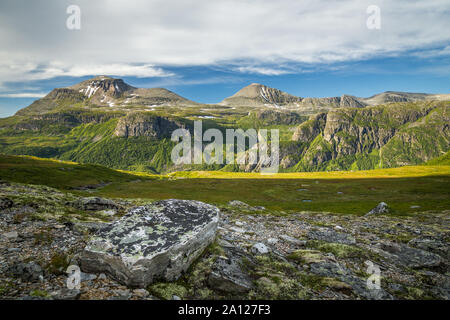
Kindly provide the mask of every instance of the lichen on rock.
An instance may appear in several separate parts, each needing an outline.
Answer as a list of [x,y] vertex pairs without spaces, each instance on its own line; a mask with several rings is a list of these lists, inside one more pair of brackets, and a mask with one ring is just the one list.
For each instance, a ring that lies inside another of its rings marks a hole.
[[146,287],[156,279],[164,279],[172,282],[178,278],[215,238],[219,217],[219,209],[213,206],[198,201],[170,199],[156,202],[152,204],[135,208],[119,220],[101,229],[84,249],[81,260],[81,266],[83,271],[91,273],[107,273],[121,283],[134,287]]

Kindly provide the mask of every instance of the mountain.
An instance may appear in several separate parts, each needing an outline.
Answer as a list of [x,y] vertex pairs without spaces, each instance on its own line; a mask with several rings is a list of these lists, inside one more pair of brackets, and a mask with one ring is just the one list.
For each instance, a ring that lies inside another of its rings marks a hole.
[[326,112],[336,108],[349,107],[358,108],[396,102],[406,102],[429,101],[435,100],[438,101],[450,100],[450,94],[435,94],[413,93],[387,91],[367,98],[363,98],[345,94],[339,97],[327,97],[323,98],[305,97],[298,97],[270,87],[258,83],[254,83],[241,89],[232,96],[225,99],[219,104],[224,105],[238,107],[270,107],[280,109],[284,109],[295,110],[305,115],[311,115],[320,112]]
[[435,94],[415,93],[397,92],[391,91],[387,91],[380,94],[378,94],[368,98],[363,98],[362,100],[369,105],[375,105],[393,102],[406,102],[427,101],[436,100],[441,101],[450,99],[450,94]]
[[296,97],[292,95],[286,93],[277,89],[271,88],[261,84],[253,83],[248,86],[244,87],[232,96],[223,100],[221,104],[225,105],[240,106],[261,106],[259,105],[278,107],[295,103],[301,101],[301,98]]
[[99,76],[65,88],[58,88],[53,90],[46,96],[34,102],[26,108],[19,110],[15,115],[29,115],[42,114],[58,110],[84,107],[99,108],[105,108],[111,111],[115,111],[123,109],[127,109],[135,105],[147,107],[182,105],[196,105],[196,103],[182,97],[164,88],[136,88],[127,84],[121,79],[116,79],[105,76]]
[[171,151],[175,144],[170,138],[173,131],[179,128],[185,128],[192,131],[194,120],[203,120],[203,129],[215,128],[224,133],[227,128],[258,129],[278,128],[280,132],[280,162],[282,171],[352,170],[396,167],[411,164],[419,164],[441,156],[450,150],[450,95],[437,95],[414,93],[386,92],[366,98],[345,95],[327,98],[302,98],[259,84],[251,84],[218,105],[204,105],[193,102],[163,88],[136,88],[127,84],[123,80],[101,76],[64,88],[54,89],[46,96],[8,118],[0,119],[0,153],[15,155],[27,155],[103,165],[111,168],[153,172],[166,172],[176,170],[195,170],[256,171],[261,165],[238,166],[233,164],[219,165],[175,166],[170,159]]

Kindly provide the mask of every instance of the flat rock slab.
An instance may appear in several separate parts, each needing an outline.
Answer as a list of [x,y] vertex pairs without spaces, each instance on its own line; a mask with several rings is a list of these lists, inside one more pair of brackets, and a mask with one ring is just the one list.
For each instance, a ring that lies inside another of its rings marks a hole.
[[213,206],[198,201],[170,199],[156,202],[146,206],[135,208],[119,220],[98,231],[92,240],[88,243],[81,256],[81,269],[88,273],[105,273],[127,286],[144,288],[150,284],[156,279],[164,279],[170,281],[176,280],[215,238],[219,219],[219,209]]
[[308,238],[314,240],[318,240],[328,242],[344,244],[345,244],[349,245],[357,243],[354,237],[348,234],[344,233],[339,233],[333,230],[323,229],[322,230],[312,231],[310,231],[307,235]]
[[403,244],[399,244],[387,241],[379,242],[376,246],[371,247],[371,250],[377,253],[399,265],[411,268],[419,268],[436,267],[440,265],[444,260],[438,255],[421,249],[413,248]]

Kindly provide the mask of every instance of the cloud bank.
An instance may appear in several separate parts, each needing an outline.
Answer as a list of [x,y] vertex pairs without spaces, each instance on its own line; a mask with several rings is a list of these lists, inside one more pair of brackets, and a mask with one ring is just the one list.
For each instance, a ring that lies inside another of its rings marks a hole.
[[[277,64],[331,65],[338,63],[405,54],[411,51],[419,51],[418,57],[440,57],[449,55],[450,31],[450,2],[446,0],[373,1],[357,0],[280,0],[198,0],[194,1],[172,0],[131,0],[123,1],[101,0],[58,1],[44,0],[2,0],[0,4],[0,83],[50,79],[63,76],[77,77],[100,74],[119,76],[154,77],[171,77],[175,74],[165,70],[170,66],[195,66],[204,65],[231,66],[230,71],[268,75],[278,75],[295,72]],[[73,3],[81,8],[81,30],[67,30],[66,25],[66,8]],[[370,30],[366,27],[367,7],[374,4],[381,8],[381,30]]]

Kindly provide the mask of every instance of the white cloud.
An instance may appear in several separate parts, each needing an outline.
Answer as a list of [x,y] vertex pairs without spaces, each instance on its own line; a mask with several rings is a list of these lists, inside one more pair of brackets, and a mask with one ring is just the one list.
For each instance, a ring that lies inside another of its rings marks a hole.
[[38,93],[26,92],[22,92],[20,93],[1,93],[0,96],[2,98],[41,98],[47,95],[47,93]]
[[235,69],[237,71],[243,73],[257,74],[268,75],[280,75],[292,73],[292,71],[287,70],[277,69],[266,67],[261,67],[248,66],[244,67],[239,67]]
[[[81,31],[71,31],[65,28],[66,10],[66,1],[48,1],[2,0],[0,4],[0,37],[2,41],[0,52],[0,81],[20,81],[46,79],[61,76],[81,76],[95,74],[108,74],[118,76],[161,77],[174,75],[164,70],[164,66],[197,65],[225,65],[235,69],[238,61],[242,61],[237,70],[243,72],[276,75],[290,69],[277,68],[277,64],[328,64],[360,60],[448,46],[450,39],[450,20],[448,16],[450,5],[448,0],[419,0],[399,1],[377,0],[376,4],[381,7],[381,30],[367,30],[366,23],[368,6],[374,4],[372,0],[225,0],[199,0],[193,1],[173,0],[129,0],[125,3],[120,1],[102,0],[93,1],[83,0],[76,1],[82,12]],[[438,56],[449,54],[447,49],[433,53]]]

